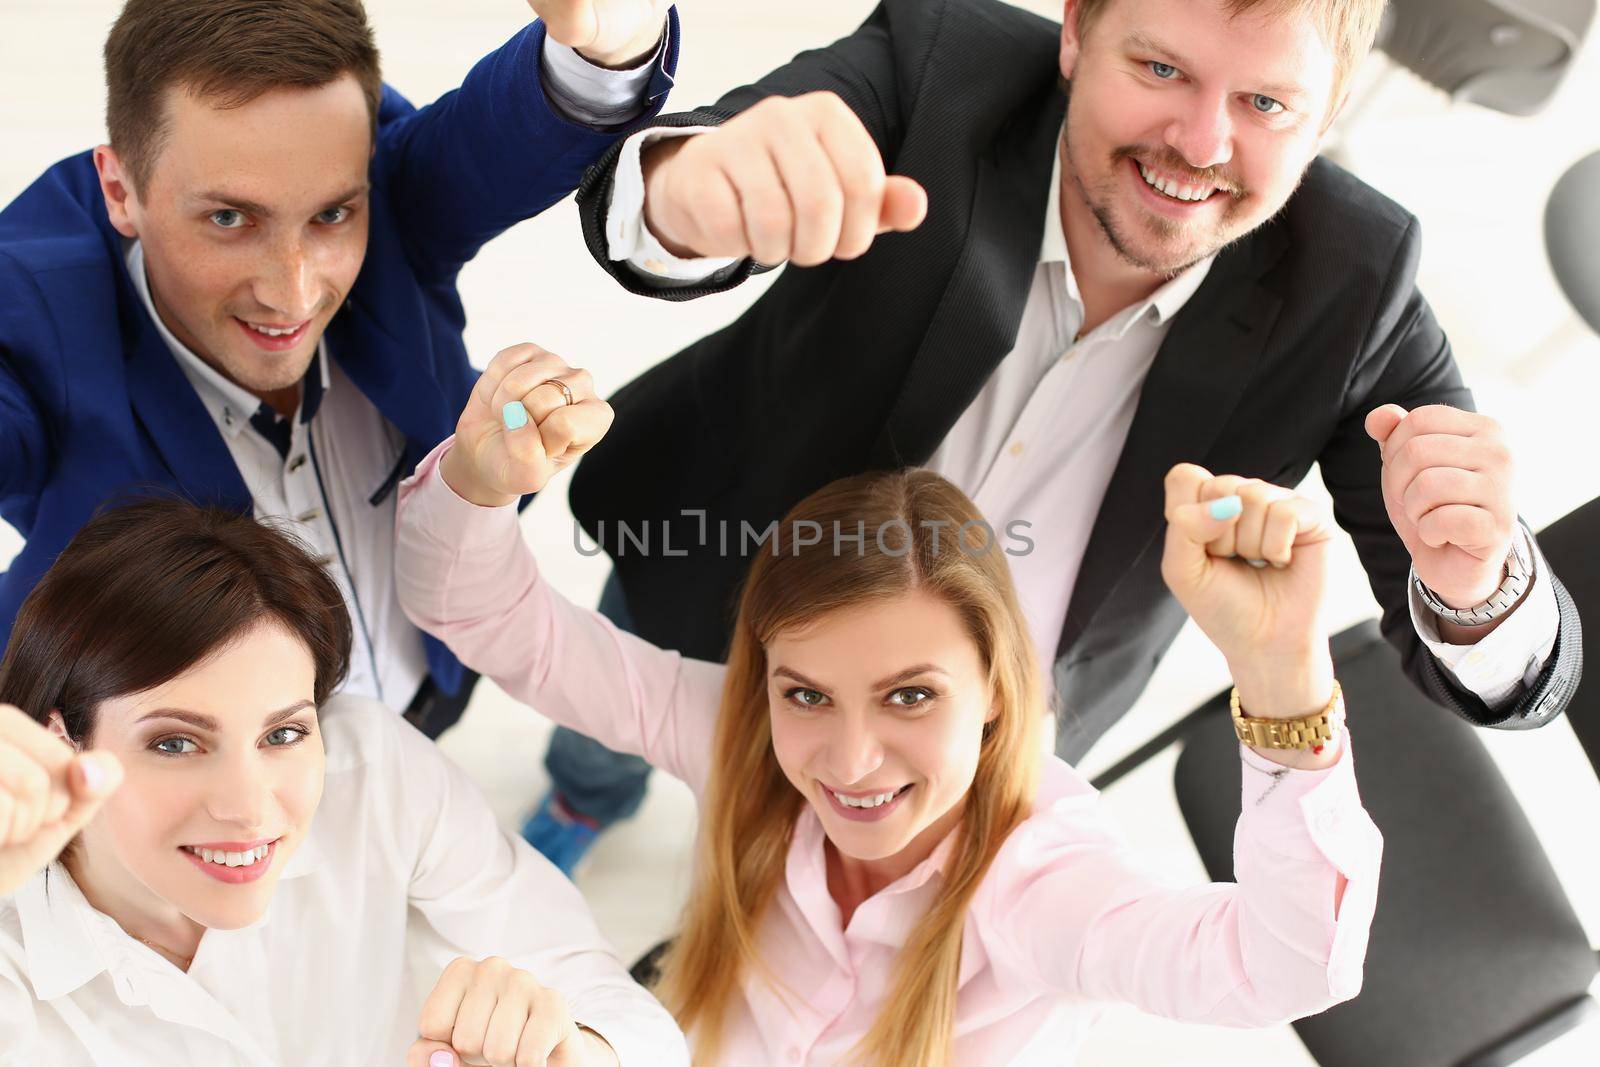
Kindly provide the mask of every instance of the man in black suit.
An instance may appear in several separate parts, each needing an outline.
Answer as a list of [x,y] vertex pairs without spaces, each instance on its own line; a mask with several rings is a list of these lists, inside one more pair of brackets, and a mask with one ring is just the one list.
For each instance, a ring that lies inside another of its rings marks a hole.
[[[701,658],[721,657],[739,582],[758,533],[821,484],[864,469],[925,464],[951,477],[1022,550],[1009,560],[1042,660],[1051,665],[1059,712],[1058,753],[1075,760],[1133,703],[1185,618],[1160,578],[1163,473],[1181,461],[1245,476],[1211,477],[1202,499],[1270,493],[1320,466],[1340,523],[1352,536],[1410,676],[1440,704],[1481,726],[1533,728],[1561,713],[1581,671],[1577,613],[1515,515],[1509,454],[1493,420],[1475,413],[1443,334],[1414,283],[1420,236],[1412,215],[1315,154],[1381,16],[1382,0],[1066,0],[1062,27],[992,0],[886,0],[857,32],[691,114],[664,116],[592,168],[579,197],[593,254],[630,291],[678,300],[724,289],[777,262],[795,264],[742,317],[619,390],[612,438],[580,467],[571,492],[575,513],[616,562],[609,609],[650,640]],[[530,839],[569,869],[598,826],[627,812],[643,793],[643,766],[561,734],[548,759],[557,788],[526,828]],[[1257,528],[1211,550],[1260,563],[1275,556]]]

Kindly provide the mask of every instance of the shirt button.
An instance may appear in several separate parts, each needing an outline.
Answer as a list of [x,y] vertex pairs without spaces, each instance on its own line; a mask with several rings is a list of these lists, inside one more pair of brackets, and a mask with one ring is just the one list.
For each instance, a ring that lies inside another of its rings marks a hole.
[[803,1057],[803,1051],[798,1047],[791,1047],[788,1051],[788,1057],[791,1063],[798,1063],[802,1061]]
[[663,273],[665,269],[665,265],[661,260],[652,258],[645,260],[644,265],[650,271],[657,273]]
[[1024,450],[1024,443],[1020,441],[1010,444],[1008,451],[1013,456],[1020,456]]
[[294,473],[301,469],[306,464],[306,455],[300,455],[292,459],[288,467],[289,473]]
[[320,508],[314,507],[297,517],[296,521],[304,523],[313,521],[321,517],[322,513]]

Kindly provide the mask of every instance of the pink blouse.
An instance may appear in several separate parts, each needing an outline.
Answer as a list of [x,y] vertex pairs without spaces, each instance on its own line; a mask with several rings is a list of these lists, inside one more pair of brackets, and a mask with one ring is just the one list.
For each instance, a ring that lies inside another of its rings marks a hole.
[[[1314,1014],[1359,992],[1383,841],[1359,800],[1347,737],[1343,759],[1321,772],[1286,770],[1243,748],[1243,808],[1235,835],[1236,884],[1175,885],[1150,872],[1097,808],[1097,792],[1068,763],[1048,757],[1034,812],[1006,841],[977,891],[966,922],[955,1031],[955,1063],[1060,1065],[1069,1061],[1105,1003],[1122,1001],[1170,1018],[1223,1025],[1264,1026]],[[458,498],[437,473],[447,439],[401,487],[396,570],[401,599],[408,616],[514,697],[620,751],[636,753],[704,795],[724,668],[658,648],[563,598],[544,581],[519,529],[515,508],[483,509]],[[936,891],[949,841],[909,874],[862,903],[845,925],[826,887],[822,824],[808,806],[797,821],[782,884],[760,932],[762,953],[801,1001],[797,1010],[752,976],[729,1015],[723,1064],[834,1064],[866,1033],[890,987],[897,951]],[[1336,912],[1335,897],[1339,874],[1348,880]]]

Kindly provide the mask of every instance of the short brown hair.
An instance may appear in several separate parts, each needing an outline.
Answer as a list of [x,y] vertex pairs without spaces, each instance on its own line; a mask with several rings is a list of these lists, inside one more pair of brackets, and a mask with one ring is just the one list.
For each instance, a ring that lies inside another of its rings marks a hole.
[[42,724],[58,709],[71,740],[85,744],[93,734],[99,705],[105,700],[145,691],[170,681],[264,620],[277,621],[306,644],[315,665],[315,700],[320,706],[346,675],[352,638],[350,619],[337,585],[304,548],[289,535],[238,512],[198,506],[175,499],[155,499],[105,511],[81,528],[21,606],[0,669],[0,702],[11,703]]
[[[1321,35],[1334,52],[1336,61],[1334,99],[1329,106],[1336,106],[1343,87],[1350,75],[1370,51],[1379,29],[1387,0],[1224,0],[1229,12],[1236,17],[1250,11],[1265,8],[1265,14],[1278,15],[1309,8]],[[1078,33],[1081,40],[1093,22],[1113,0],[1078,0]]]
[[270,90],[287,87],[318,88],[352,72],[365,94],[374,129],[382,88],[377,51],[361,0],[127,0],[107,39],[104,50],[107,86],[107,123],[110,142],[123,161],[136,188],[145,186],[164,139],[166,90],[178,86],[186,88],[222,107],[240,107]]

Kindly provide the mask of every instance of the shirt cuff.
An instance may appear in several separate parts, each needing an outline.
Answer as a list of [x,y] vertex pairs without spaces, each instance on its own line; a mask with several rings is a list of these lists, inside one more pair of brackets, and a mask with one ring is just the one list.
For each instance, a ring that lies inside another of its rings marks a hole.
[[554,42],[547,33],[544,39],[541,70],[545,90],[554,110],[567,120],[596,127],[617,127],[638,118],[648,107],[647,90],[654,71],[660,65],[668,34],[664,31],[655,51],[636,67],[620,70],[601,67],[586,60],[571,47]]
[[606,233],[610,259],[624,262],[644,280],[666,287],[701,283],[740,261],[737,257],[678,258],[666,250],[644,222],[645,191],[641,160],[642,149],[655,141],[670,137],[688,136],[712,131],[715,127],[652,128],[631,136],[624,142],[617,161],[606,221]]
[[1414,585],[1415,571],[1410,572],[1407,585],[1411,620],[1421,640],[1453,681],[1481,698],[1492,709],[1513,701],[1540,676],[1553,650],[1559,632],[1559,614],[1552,583],[1545,579],[1547,564],[1530,537],[1535,562],[1534,575],[1521,603],[1496,628],[1472,645],[1449,644],[1441,638],[1436,615],[1426,606]]
[[516,502],[495,508],[477,505],[461,497],[448,485],[438,467],[443,457],[454,444],[453,434],[433,449],[417,466],[414,473],[402,482],[399,490],[407,520],[415,522],[417,530],[438,544],[449,546],[454,557],[501,546],[506,542],[506,527],[517,527],[518,522]]

